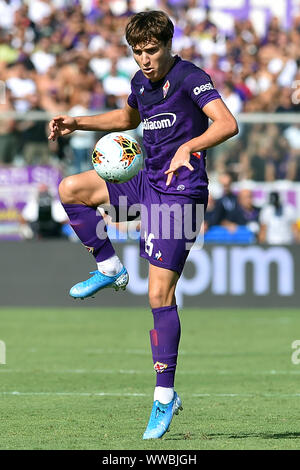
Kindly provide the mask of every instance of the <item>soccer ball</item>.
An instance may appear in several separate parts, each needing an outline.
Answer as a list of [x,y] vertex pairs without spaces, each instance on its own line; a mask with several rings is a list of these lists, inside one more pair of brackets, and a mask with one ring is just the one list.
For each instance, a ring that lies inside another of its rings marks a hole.
[[136,175],[143,165],[143,155],[142,150],[138,142],[128,134],[120,132],[113,132],[102,137],[96,144],[92,156],[92,160],[93,166],[98,175],[106,181],[113,183],[120,183],[127,182]]

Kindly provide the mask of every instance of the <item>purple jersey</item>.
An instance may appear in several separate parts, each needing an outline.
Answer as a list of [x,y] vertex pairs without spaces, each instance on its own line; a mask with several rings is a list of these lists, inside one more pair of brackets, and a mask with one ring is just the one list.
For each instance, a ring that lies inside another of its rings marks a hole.
[[145,162],[145,170],[152,187],[163,193],[172,194],[183,194],[193,197],[199,197],[208,184],[207,176],[205,167],[206,151],[192,154],[190,162],[194,168],[194,172],[185,167],[179,168],[177,177],[175,173],[171,183],[167,188],[166,183],[167,175],[163,174],[169,167],[171,160],[180,146],[190,140],[203,134],[208,129],[208,118],[202,110],[205,105],[211,101],[220,98],[219,94],[214,88],[210,76],[197,66],[176,56],[173,66],[165,77],[157,82],[152,82],[144,76],[141,70],[136,73],[131,82],[132,92],[128,98],[128,104],[133,108],[138,109],[143,124],[143,140],[147,155]]

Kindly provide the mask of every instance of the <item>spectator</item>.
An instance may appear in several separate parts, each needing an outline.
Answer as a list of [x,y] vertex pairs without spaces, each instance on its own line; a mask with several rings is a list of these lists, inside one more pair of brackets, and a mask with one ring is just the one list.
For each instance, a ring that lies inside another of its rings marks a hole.
[[251,190],[247,189],[242,189],[238,194],[236,202],[220,221],[219,224],[227,228],[232,233],[236,232],[239,226],[245,226],[253,233],[257,235],[259,231],[259,215],[260,209],[253,204],[252,195]]
[[222,225],[226,227],[230,230],[235,230],[235,217],[237,206],[237,197],[232,191],[232,177],[230,173],[225,173],[218,178],[223,188],[223,194],[221,198],[216,201],[214,219],[214,225]]
[[48,0],[29,0],[29,5],[28,16],[32,22],[39,24],[45,17],[49,17],[54,10],[54,5],[50,4],[53,3]]
[[247,226],[247,228],[257,236],[260,228],[259,221],[260,208],[256,207],[253,203],[252,191],[248,189],[242,189],[238,194],[238,204],[236,212],[236,222],[238,225]]
[[207,62],[207,64],[204,68],[206,72],[210,75],[213,81],[215,87],[221,92],[223,91],[225,80],[226,82],[226,74],[220,67],[220,62],[219,64],[220,57],[216,54],[212,54],[209,58]]
[[109,74],[103,78],[103,87],[105,92],[108,97],[109,101],[109,105],[108,107],[112,108],[121,107],[124,105],[128,95],[131,93],[130,80],[117,70],[117,61],[113,60],[111,64],[111,69]]
[[284,137],[287,139],[290,149],[290,155],[291,157],[289,163],[288,172],[287,176],[289,180],[300,182],[300,124],[293,124],[295,125],[288,126],[283,133]]
[[235,116],[239,114],[242,110],[243,106],[243,103],[239,95],[235,90],[234,86],[232,82],[226,81],[224,85],[222,93],[222,97],[225,103],[229,109]]
[[[47,121],[28,119],[27,121],[18,121],[17,128],[21,135],[21,139],[22,151],[25,163],[29,165],[36,164],[49,164],[49,148],[47,134]],[[28,104],[30,107],[30,111],[41,111],[39,104],[39,96],[36,94],[28,98]]]
[[84,56],[75,55],[72,59],[72,63],[64,63],[61,68],[60,75],[62,89],[64,90],[65,94],[65,100],[69,103],[70,107],[76,106],[80,98],[80,94],[83,89],[89,92],[93,89],[97,81],[96,77],[90,68],[88,58]]
[[259,219],[261,226],[259,236],[259,241],[262,243],[266,243],[274,245],[291,244],[291,243],[300,241],[299,230],[297,223],[297,212],[294,206],[287,204],[283,204],[280,199],[280,196],[278,192],[271,192],[270,194],[269,203],[262,208]]
[[272,147],[272,152],[268,160],[268,173],[266,177],[266,181],[272,181],[286,179],[290,179],[293,169],[292,161],[291,156],[291,152],[289,147],[288,142],[282,135]]
[[38,188],[36,194],[28,201],[23,210],[21,216],[21,232],[25,238],[56,238],[62,236],[62,225],[68,223],[68,218],[59,200],[53,197],[46,184],[41,184]]
[[37,87],[38,93],[40,97],[40,102],[41,108],[52,113],[57,114],[63,112],[68,108],[66,96],[65,98],[64,94],[64,90],[63,81],[59,70],[54,66],[50,66],[46,73],[41,75],[37,75],[36,80]]
[[271,144],[266,142],[260,142],[253,145],[255,150],[250,157],[249,168],[249,178],[255,181],[260,182],[265,181],[269,179],[268,172],[268,158],[272,149]]
[[229,139],[232,141],[226,145],[222,145],[221,151],[217,153],[218,155],[217,160],[214,164],[214,167],[220,174],[228,172],[232,175],[235,180],[243,179],[246,174],[245,161],[245,154],[243,151],[243,147],[241,139]]
[[[87,170],[92,168],[91,159],[92,149],[95,141],[93,132],[82,131],[78,130],[73,133],[70,138],[70,146],[72,150],[74,158],[74,169],[76,173],[80,173],[82,171]],[[90,107],[89,107],[91,95],[88,91],[82,90],[79,96],[79,100],[77,105],[73,107],[69,110],[69,115],[74,116],[86,115],[90,114]]]
[[2,30],[0,30],[0,59],[1,63],[7,64],[11,64],[16,62],[18,58],[18,52],[13,46],[12,48],[11,39],[9,33]]
[[224,34],[221,33],[214,24],[211,23],[208,29],[205,20],[204,22],[195,24],[191,37],[195,39],[196,43],[196,50],[202,57],[207,58],[212,54],[216,54],[223,57],[226,53],[226,43]]
[[280,89],[280,92],[278,98],[278,104],[275,110],[275,112],[281,112],[279,113],[289,112],[293,112],[298,108],[293,104],[292,99],[292,95],[291,88],[289,87],[284,87]]
[[92,110],[99,111],[103,109],[105,109],[106,96],[104,91],[102,82],[98,80],[91,94],[90,105],[90,109]]
[[51,51],[51,39],[47,37],[42,37],[38,43],[35,51],[31,55],[31,60],[38,74],[42,75],[47,72],[49,68],[55,64],[56,59],[55,55]]
[[21,5],[21,0],[10,0],[9,2],[4,0],[0,0],[0,28],[8,31],[13,27],[14,21],[14,16],[16,11]]
[[[1,21],[5,39],[5,49],[17,57],[25,53],[31,55],[38,75],[43,74],[54,61],[58,69],[62,62],[66,65],[74,61],[75,55],[79,53],[87,59],[91,68],[96,76],[101,79],[110,71],[112,59],[117,60],[117,71],[125,71],[131,75],[135,72],[136,66],[132,57],[125,48],[121,31],[129,15],[144,8],[159,8],[166,9],[172,17],[175,24],[174,50],[194,61],[208,70],[220,90],[225,80],[233,82],[239,95],[250,109],[262,110],[276,105],[280,87],[290,87],[291,81],[296,79],[298,54],[297,47],[300,35],[297,19],[290,31],[283,31],[277,19],[272,19],[268,26],[269,30],[264,37],[260,37],[249,19],[232,19],[224,28],[233,26],[231,33],[225,35],[221,28],[218,29],[212,18],[213,9],[206,8],[194,0],[187,2],[179,0],[146,0],[142,2],[123,1],[117,2],[68,1],[30,0],[24,4],[19,0],[0,0]],[[68,86],[64,86],[64,92],[69,93]],[[112,47],[118,52],[112,54]],[[76,79],[76,72],[72,77]]]
[[280,128],[275,124],[267,124],[269,125],[254,126],[249,133],[249,139],[247,145],[249,160],[249,177],[256,181],[274,181],[278,179],[290,179],[293,174],[294,169],[291,150],[288,142],[286,138],[280,134]]
[[[264,33],[249,19],[240,19],[226,12],[226,21],[219,28],[221,15],[216,14],[218,7],[205,8],[209,2],[174,0],[115,1],[69,0],[29,0],[25,2],[18,0],[0,0],[0,79],[6,82],[6,89],[11,91],[14,109],[25,112],[30,109],[33,95],[39,95],[39,108],[56,114],[65,112],[80,102],[80,93],[83,87],[90,95],[90,109],[97,111],[107,107],[113,108],[120,106],[129,92],[129,82],[137,67],[130,51],[125,44],[123,34],[124,25],[131,14],[146,8],[157,8],[165,10],[170,14],[175,25],[174,52],[204,68],[211,76],[229,108],[235,114],[245,111],[254,112],[294,112],[299,110],[299,92],[290,85],[300,79],[299,60],[300,23],[299,18],[292,19],[293,24],[288,28],[282,27],[280,18],[271,18]],[[270,136],[266,124],[247,126],[243,124],[239,136],[210,151],[214,158],[208,159],[210,172],[222,173],[226,171],[233,172],[237,180],[249,177],[259,181],[272,181],[285,178],[296,182],[300,175],[300,161],[297,140],[297,126],[286,124],[276,126],[285,139],[277,135]],[[68,139],[63,139],[57,149],[52,149],[63,161],[68,155]],[[13,145],[7,153],[7,160],[12,162]],[[6,129],[0,139],[5,140]]]
[[209,193],[207,208],[205,213],[204,226],[204,233],[206,233],[212,226],[216,225],[216,214],[215,210],[216,206],[216,201],[214,197],[210,194]]
[[10,90],[14,104],[15,109],[18,111],[25,112],[30,109],[30,99],[35,95],[37,90],[36,85],[34,81],[30,76],[29,71],[25,67],[24,62],[17,62],[11,70],[10,75],[6,82],[6,87]]
[[300,125],[299,123],[297,124],[291,125],[287,127],[283,133],[284,137],[286,138],[291,150],[291,153],[296,157],[300,157]]
[[250,89],[247,85],[246,82],[247,78],[249,75],[249,71],[243,69],[238,72],[237,72],[233,78],[234,82],[235,91],[240,97],[243,103],[243,109],[244,107],[244,103],[252,98],[252,93]]
[[[15,120],[11,117],[3,116],[0,119],[0,166],[8,164],[12,164],[15,154],[16,156],[18,143],[17,141],[16,124]],[[4,103],[0,105],[0,113],[12,112],[14,110],[11,98],[11,93],[7,89]],[[4,92],[4,90],[1,91]]]

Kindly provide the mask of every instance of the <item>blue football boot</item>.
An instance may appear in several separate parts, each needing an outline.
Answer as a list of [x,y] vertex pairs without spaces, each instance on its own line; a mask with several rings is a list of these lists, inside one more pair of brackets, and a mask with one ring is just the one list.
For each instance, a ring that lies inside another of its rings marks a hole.
[[146,430],[143,435],[143,439],[156,439],[162,437],[168,430],[174,414],[178,415],[179,411],[183,409],[181,400],[175,391],[174,396],[172,401],[167,404],[161,404],[158,400],[154,401],[149,421]]
[[83,299],[94,295],[101,289],[110,287],[115,289],[116,291],[120,289],[125,290],[129,280],[129,276],[127,271],[124,266],[121,271],[117,275],[113,276],[108,276],[104,274],[97,270],[89,273],[94,275],[87,280],[78,283],[71,288],[69,294],[74,298],[79,298]]

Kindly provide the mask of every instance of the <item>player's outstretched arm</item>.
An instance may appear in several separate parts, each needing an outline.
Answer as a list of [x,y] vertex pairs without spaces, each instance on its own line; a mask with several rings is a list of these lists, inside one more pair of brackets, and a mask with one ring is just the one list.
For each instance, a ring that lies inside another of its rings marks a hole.
[[238,126],[234,117],[225,104],[221,99],[215,99],[203,107],[203,112],[212,120],[212,124],[208,128],[202,135],[191,140],[180,146],[170,163],[169,169],[165,173],[167,177],[166,185],[169,185],[176,170],[183,166],[187,166],[192,172],[193,168],[189,162],[191,153],[199,152],[215,146],[225,141],[238,133]]
[[48,139],[53,140],[61,136],[67,135],[76,130],[101,131],[123,131],[136,128],[141,121],[139,113],[136,109],[132,108],[126,103],[124,108],[111,111],[102,114],[90,116],[71,117],[62,115],[54,117],[49,124],[50,133]]

